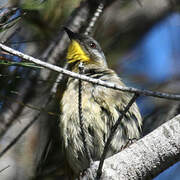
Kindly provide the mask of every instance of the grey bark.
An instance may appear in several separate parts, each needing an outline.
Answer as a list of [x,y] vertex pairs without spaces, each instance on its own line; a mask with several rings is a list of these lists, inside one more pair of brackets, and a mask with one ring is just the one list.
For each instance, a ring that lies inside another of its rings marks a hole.
[[[121,152],[105,160],[105,163],[103,169],[103,173],[101,179],[104,180],[115,180],[119,179],[124,180],[130,180],[134,179],[135,180],[140,179],[144,180],[151,179],[158,175],[160,173],[180,160],[180,115],[179,115],[168,121],[152,132],[143,138],[133,144]],[[88,172],[84,179],[88,179],[88,173],[91,172],[95,175],[97,167],[100,162],[95,162],[92,166],[87,172]]]

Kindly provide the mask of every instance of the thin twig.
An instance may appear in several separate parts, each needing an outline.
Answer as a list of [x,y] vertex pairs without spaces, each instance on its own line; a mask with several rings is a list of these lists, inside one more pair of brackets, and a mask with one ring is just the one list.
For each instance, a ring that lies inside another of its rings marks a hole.
[[0,43],[0,48],[5,51],[9,53],[17,56],[21,58],[39,65],[51,70],[67,75],[72,77],[96,84],[109,88],[111,88],[117,90],[133,93],[137,93],[141,95],[150,96],[161,98],[163,98],[173,100],[180,100],[180,94],[174,94],[158,92],[147,90],[134,88],[132,87],[126,87],[120,86],[116,84],[110,82],[106,82],[99,79],[91,78],[90,77],[66,70],[60,67],[47,63],[33,57],[20,52],[4,45]]
[[[86,137],[84,127],[83,117],[82,108],[82,81],[83,80],[79,79],[79,85],[78,98],[78,102],[79,118],[80,125],[83,141],[84,146],[88,161],[90,162],[90,166],[93,162],[89,149],[87,147]],[[100,15],[101,14],[104,7],[104,0],[102,0],[102,1],[98,6],[93,16],[88,24],[88,25],[84,33],[86,35],[90,34],[91,32],[92,34],[92,30]],[[80,63],[79,66],[79,74],[83,74],[83,69],[84,67],[82,63]]]
[[4,171],[5,170],[11,166],[9,165],[7,165],[7,166],[0,170],[0,173]]
[[86,35],[90,35],[88,34],[92,33],[92,30],[99,17],[103,11],[104,7],[104,5],[105,1],[103,0],[102,1],[98,6],[95,12],[94,13],[94,14],[89,23],[84,33]]
[[[83,119],[82,106],[82,81],[83,80],[79,79],[78,98],[78,103],[79,119],[80,125],[82,137],[85,150],[86,155],[88,160],[90,163],[91,165],[92,163],[93,162],[88,148],[87,147],[86,137],[85,132]],[[79,65],[79,73],[82,74],[83,72],[83,65],[81,62]]]
[[106,157],[106,155],[108,151],[110,144],[116,132],[116,131],[124,116],[128,111],[129,109],[135,101],[139,95],[140,94],[134,94],[134,95],[129,102],[125,108],[124,111],[123,110],[120,116],[114,125],[111,129],[111,131],[106,143],[104,149],[103,153],[100,160],[99,166],[97,172],[96,180],[99,180],[101,176],[102,172],[102,168],[104,163],[104,161]]

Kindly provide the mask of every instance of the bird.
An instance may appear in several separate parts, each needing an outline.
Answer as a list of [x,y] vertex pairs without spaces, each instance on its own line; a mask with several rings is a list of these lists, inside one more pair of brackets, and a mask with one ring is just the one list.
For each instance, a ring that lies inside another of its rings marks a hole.
[[[93,84],[89,82],[82,81],[82,103],[81,101],[83,127],[86,143],[86,147],[88,150],[93,161],[100,160],[106,142],[112,127],[121,115],[133,95],[132,93],[119,91],[114,89],[104,87],[97,84]],[[71,170],[73,179],[77,178],[82,172],[90,166],[90,160],[88,159],[83,141],[82,132],[79,119],[78,104],[78,94],[79,80],[69,76],[65,90],[60,101],[60,110],[59,123],[60,133],[64,155],[68,166]],[[76,33],[65,27],[64,29],[69,37],[70,41],[66,56],[67,63],[70,65],[73,72],[79,73],[79,69],[80,63],[83,67],[83,75],[93,78],[99,79],[106,82],[110,82],[125,87],[125,85],[122,80],[117,74],[116,72],[109,68],[104,54],[98,42],[93,38],[87,35]],[[124,116],[119,125],[110,145],[106,157],[112,156],[122,150],[122,148],[126,146],[130,139],[139,139],[141,135],[142,118],[140,112],[136,103],[134,102],[128,111]]]

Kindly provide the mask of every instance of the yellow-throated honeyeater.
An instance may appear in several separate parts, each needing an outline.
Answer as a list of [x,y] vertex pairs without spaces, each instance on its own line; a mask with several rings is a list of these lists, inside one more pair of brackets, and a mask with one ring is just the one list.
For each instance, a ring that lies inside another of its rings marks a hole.
[[[82,84],[82,111],[85,135],[89,151],[93,160],[99,160],[101,156],[107,139],[110,133],[110,130],[113,125],[118,119],[125,107],[132,97],[132,94],[115,90],[98,85],[83,81]],[[60,118],[60,130],[63,141],[63,146],[67,162],[75,175],[77,175],[85,169],[89,167],[89,164],[83,142],[79,120],[78,103],[78,90],[79,80],[70,77],[67,83],[67,87],[62,97],[60,104],[61,113]],[[68,49],[66,58],[68,62],[73,64],[72,71],[78,72],[79,63],[82,62],[84,67],[84,75],[117,84],[121,86],[125,86],[121,80],[115,72],[108,68],[104,54],[100,47],[100,45],[91,37],[73,32],[66,28],[65,29],[71,41]],[[139,138],[142,121],[142,119],[137,106],[134,102],[122,120],[113,139],[107,156],[111,156],[121,150],[123,146],[127,145],[129,139]]]

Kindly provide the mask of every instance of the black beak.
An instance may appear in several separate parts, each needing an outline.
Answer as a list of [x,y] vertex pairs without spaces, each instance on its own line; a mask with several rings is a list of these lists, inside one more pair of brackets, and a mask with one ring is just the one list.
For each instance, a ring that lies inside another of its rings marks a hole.
[[68,35],[71,40],[74,39],[78,39],[79,35],[78,34],[73,32],[69,29],[66,27],[64,27],[64,29]]

